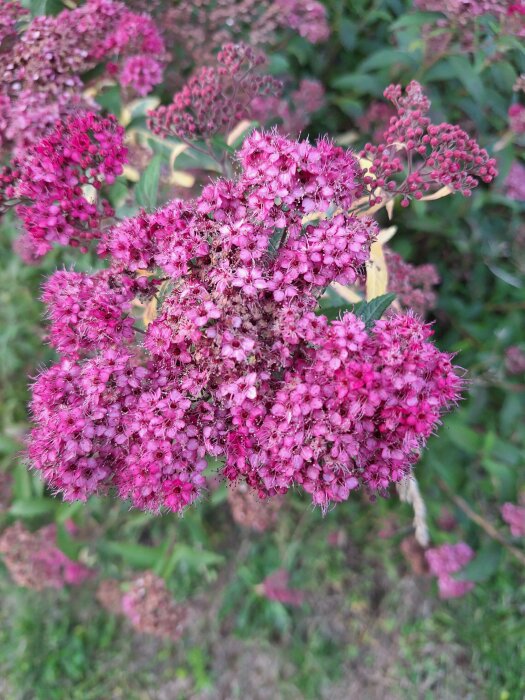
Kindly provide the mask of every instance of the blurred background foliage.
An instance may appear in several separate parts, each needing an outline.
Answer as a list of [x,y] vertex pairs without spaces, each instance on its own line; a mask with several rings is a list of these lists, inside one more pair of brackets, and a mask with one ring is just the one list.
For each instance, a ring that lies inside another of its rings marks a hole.
[[[184,640],[174,644],[132,634],[122,621],[105,613],[95,600],[93,581],[79,590],[38,593],[15,588],[3,570],[0,579],[0,697],[10,700],[63,700],[209,698],[495,698],[509,700],[525,697],[525,585],[522,565],[465,512],[465,504],[511,541],[500,515],[501,504],[523,498],[525,455],[525,376],[510,375],[504,365],[508,346],[525,347],[525,221],[525,203],[506,198],[503,184],[513,161],[524,157],[524,138],[509,133],[507,109],[517,97],[512,85],[525,69],[524,47],[514,38],[487,39],[468,54],[451,46],[443,56],[429,56],[421,32],[430,17],[403,0],[325,0],[333,33],[325,44],[314,47],[299,37],[279,44],[269,59],[274,74],[319,78],[327,92],[327,105],[313,119],[309,134],[328,133],[357,149],[370,137],[357,123],[390,82],[421,81],[431,98],[433,119],[459,123],[497,157],[501,176],[490,188],[480,187],[469,200],[454,196],[395,209],[393,219],[399,230],[391,246],[413,264],[435,263],[441,276],[438,307],[433,311],[437,341],[441,349],[458,353],[458,363],[468,371],[468,391],[458,410],[448,417],[416,468],[427,507],[433,542],[466,539],[478,553],[469,572],[477,587],[464,599],[438,603],[431,579],[415,576],[400,550],[401,540],[410,533],[412,513],[394,497],[371,504],[359,496],[322,517],[297,494],[290,495],[273,530],[258,535],[236,526],[226,506],[226,487],[221,484],[204,507],[190,510],[183,518],[138,513],[107,499],[91,499],[88,504],[63,504],[46,491],[37,476],[28,471],[22,452],[27,425],[27,380],[53,358],[46,344],[39,292],[44,277],[59,266],[91,269],[96,259],[57,249],[36,266],[25,265],[11,249],[17,226],[8,216],[2,220],[0,250],[0,467],[12,476],[12,501],[0,517],[1,526],[20,519],[30,528],[73,520],[80,531],[75,543],[60,526],[58,544],[69,555],[95,567],[101,576],[123,579],[148,568],[164,577],[176,600],[201,599],[201,609]],[[305,592],[305,603],[297,609],[262,597],[257,585],[279,567],[291,572],[290,586]],[[124,181],[115,186],[112,194],[123,215],[150,200],[145,181],[132,202]],[[105,107],[120,113],[119,94],[106,92]],[[42,12],[56,12],[61,2],[42,4]],[[441,525],[446,515],[453,534]]]

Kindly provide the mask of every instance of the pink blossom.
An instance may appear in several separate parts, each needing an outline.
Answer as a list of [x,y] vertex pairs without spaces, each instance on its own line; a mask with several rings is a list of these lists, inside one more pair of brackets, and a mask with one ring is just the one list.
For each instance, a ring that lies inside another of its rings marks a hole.
[[438,547],[427,550],[426,554],[426,558],[432,574],[437,577],[440,597],[444,599],[450,598],[461,597],[473,589],[474,583],[467,580],[456,580],[452,575],[460,571],[471,561],[474,556],[474,551],[465,543],[461,542],[456,544],[445,544]]
[[521,537],[525,536],[525,507],[516,505],[511,503],[505,503],[501,508],[501,514],[503,519],[510,526],[511,534],[515,537]]
[[305,597],[305,591],[289,588],[289,572],[283,569],[279,569],[265,578],[263,582],[259,585],[258,590],[269,600],[298,607],[303,604]]
[[511,199],[518,201],[525,201],[525,166],[518,161],[514,161],[511,166],[508,174],[505,180],[504,185],[506,195]]

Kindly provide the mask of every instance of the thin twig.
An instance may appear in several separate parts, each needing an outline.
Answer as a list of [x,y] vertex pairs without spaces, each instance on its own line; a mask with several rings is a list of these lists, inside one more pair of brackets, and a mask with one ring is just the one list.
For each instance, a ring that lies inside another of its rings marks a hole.
[[470,519],[486,532],[490,537],[501,544],[517,559],[525,566],[525,554],[516,547],[508,542],[494,526],[473,510],[463,498],[455,494],[443,479],[438,478],[438,485]]

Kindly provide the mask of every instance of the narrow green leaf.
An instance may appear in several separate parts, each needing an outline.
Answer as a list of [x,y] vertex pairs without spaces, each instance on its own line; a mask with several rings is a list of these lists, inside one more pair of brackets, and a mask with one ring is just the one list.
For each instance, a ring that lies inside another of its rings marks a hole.
[[14,501],[9,510],[10,514],[22,518],[32,518],[50,514],[54,512],[56,508],[55,502],[49,499],[41,498],[43,499],[33,499],[25,500],[19,499]]
[[142,175],[142,176],[135,189],[135,197],[137,204],[149,211],[155,208],[157,202],[158,190],[162,160],[161,156],[155,155]]
[[395,299],[396,295],[392,293],[388,293],[377,297],[369,301],[363,301],[353,306],[353,313],[358,316],[364,321],[367,328],[372,326],[374,321],[379,320],[387,309]]

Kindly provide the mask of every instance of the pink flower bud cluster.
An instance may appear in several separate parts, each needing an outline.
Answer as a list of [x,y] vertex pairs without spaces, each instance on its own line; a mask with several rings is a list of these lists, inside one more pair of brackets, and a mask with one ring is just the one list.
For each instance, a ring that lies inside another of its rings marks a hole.
[[515,537],[525,537],[525,507],[506,502],[501,508],[501,513],[503,520],[510,526],[511,534]]
[[280,90],[280,83],[270,76],[257,74],[256,69],[265,63],[265,57],[244,44],[226,44],[218,54],[216,66],[202,67],[193,74],[181,91],[175,94],[172,103],[167,106],[161,106],[150,113],[149,126],[154,133],[162,135],[173,135],[185,139],[206,139],[219,132],[227,133],[240,120],[251,116],[250,104],[257,95],[268,95]]
[[163,580],[151,572],[146,572],[131,583],[127,592],[123,594],[121,602],[122,611],[137,631],[157,637],[166,638],[176,641],[180,638],[190,622],[190,613],[187,605],[175,603]]
[[[72,272],[56,273],[44,290],[52,322],[50,337],[63,359],[40,376],[33,387],[32,409],[35,422],[29,456],[51,487],[62,492],[67,500],[82,499],[111,487],[141,509],[181,511],[198,498],[205,487],[206,455],[223,460],[222,474],[231,481],[245,482],[262,497],[283,493],[298,483],[322,508],[346,499],[357,486],[383,491],[408,473],[444,410],[454,402],[462,385],[448,357],[428,342],[431,331],[412,315],[397,315],[376,323],[370,330],[350,312],[334,323],[312,313],[327,284],[356,282],[378,229],[372,220],[344,213],[361,194],[359,163],[353,155],[323,139],[314,144],[289,140],[276,133],[252,133],[239,152],[241,171],[236,180],[220,180],[206,187],[196,200],[172,202],[152,214],[142,213],[110,230],[98,249],[112,261],[108,271],[90,276]],[[138,340],[131,335],[130,304],[132,292],[150,304],[155,300],[158,312]]]
[[21,586],[39,591],[48,588],[62,588],[67,585],[78,586],[93,575],[93,571],[80,563],[69,559],[56,545],[56,525],[48,525],[34,532],[27,531],[21,523],[17,522],[3,531],[0,536],[0,552],[3,556],[3,560],[15,583]]
[[407,206],[411,199],[420,199],[426,194],[445,186],[468,197],[478,183],[477,178],[489,184],[497,174],[496,161],[458,126],[445,123],[434,125],[426,115],[430,108],[430,102],[425,96],[419,83],[411,81],[403,97],[400,85],[390,85],[383,94],[396,106],[397,116],[391,118],[389,126],[380,145],[366,144],[361,156],[373,161],[364,180],[369,189],[374,202],[374,188],[379,187],[394,194],[403,194],[402,205]]
[[504,189],[506,196],[513,200],[525,202],[525,167],[520,161],[514,161],[511,166],[504,182]]
[[452,575],[461,571],[474,557],[474,552],[468,544],[461,542],[456,544],[445,544],[438,547],[427,550],[426,555],[431,574],[437,577],[438,581],[439,594],[442,599],[461,597],[470,591],[474,588],[474,583],[467,580],[456,580]]
[[34,257],[40,257],[50,250],[53,243],[76,246],[83,245],[100,235],[99,231],[102,220],[113,213],[109,202],[98,194],[103,185],[111,185],[121,173],[126,159],[126,150],[123,144],[123,130],[112,116],[105,120],[88,111],[59,122],[51,133],[26,151],[26,155],[15,160],[12,168],[5,169],[1,174],[3,185],[3,198],[13,205],[25,228],[26,247],[31,251]]
[[402,307],[413,310],[419,315],[423,317],[437,304],[437,297],[434,287],[439,284],[440,280],[437,270],[433,264],[414,266],[406,262],[400,255],[385,247],[384,251],[388,272],[388,290],[396,294],[397,299]]
[[275,95],[271,96],[258,96],[253,99],[250,108],[252,118],[263,124],[272,124],[278,122],[277,127],[282,134],[298,136],[309,123],[311,115],[323,107],[325,103],[325,94],[323,86],[319,81],[312,79],[302,79],[297,89],[292,92],[289,99],[279,97]]
[[162,37],[148,14],[134,14],[123,3],[112,0],[88,0],[73,10],[64,10],[56,16],[39,16],[32,19],[23,32],[16,20],[21,16],[16,9],[18,3],[2,3],[0,14],[6,23],[2,31],[12,37],[6,49],[0,51],[0,122],[5,122],[8,127],[1,140],[8,141],[19,153],[26,143],[32,144],[46,133],[56,120],[81,109],[95,108],[82,94],[83,86],[82,75],[104,62],[108,62],[108,71],[123,84],[143,96],[162,81],[163,66],[167,57]]

